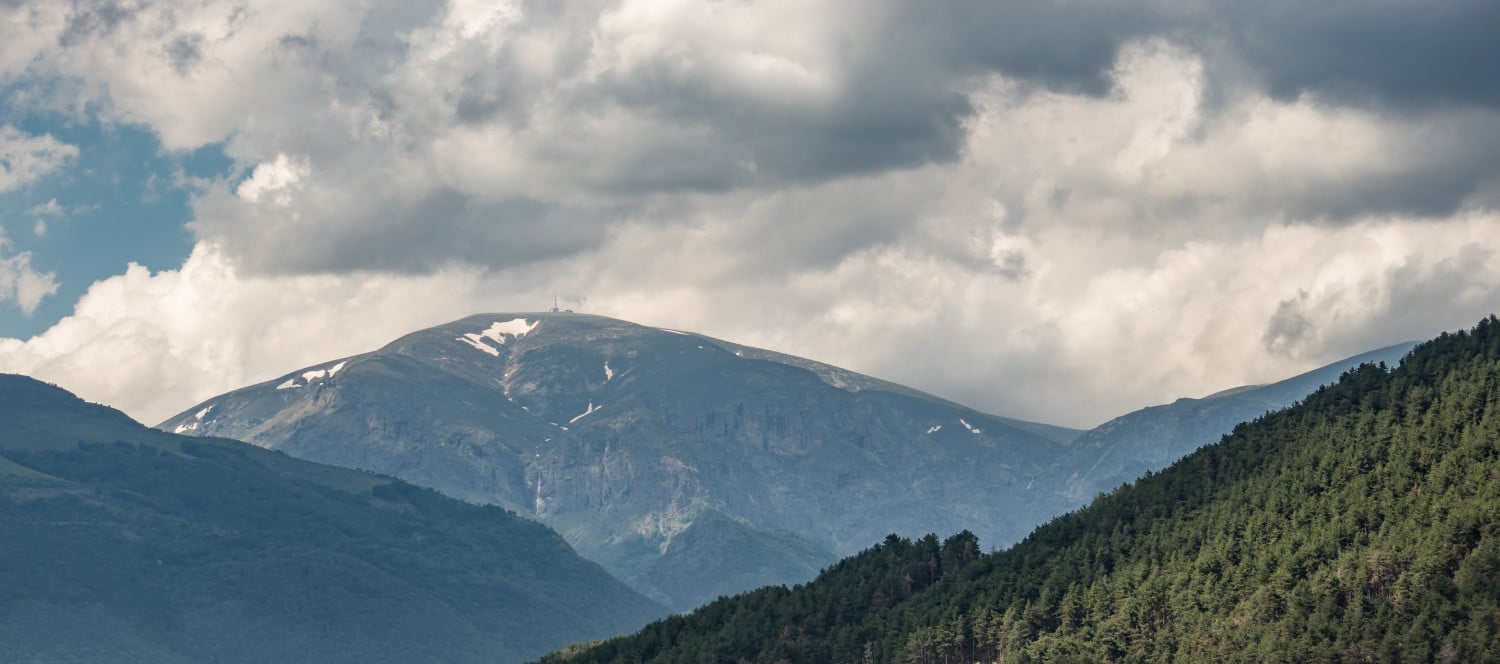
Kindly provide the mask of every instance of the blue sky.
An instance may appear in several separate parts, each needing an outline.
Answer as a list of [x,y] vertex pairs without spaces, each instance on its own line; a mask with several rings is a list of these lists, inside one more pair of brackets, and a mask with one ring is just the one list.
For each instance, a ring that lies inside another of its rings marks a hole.
[[0,337],[29,337],[44,331],[69,314],[84,291],[95,282],[123,272],[132,261],[154,270],[176,269],[188,255],[194,243],[186,225],[190,218],[191,178],[221,178],[229,176],[232,165],[216,144],[181,153],[164,152],[152,131],[137,127],[104,124],[91,117],[80,121],[54,113],[34,113],[0,119],[31,135],[47,135],[80,148],[78,156],[60,170],[13,191],[0,193],[0,220],[16,251],[30,251],[35,270],[55,273],[59,289],[28,315],[9,305],[0,316]]

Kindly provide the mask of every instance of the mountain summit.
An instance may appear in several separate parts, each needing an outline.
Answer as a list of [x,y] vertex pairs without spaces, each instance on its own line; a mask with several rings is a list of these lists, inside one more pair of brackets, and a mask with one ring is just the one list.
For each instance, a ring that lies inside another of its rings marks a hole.
[[391,474],[467,500],[500,505],[551,524],[582,552],[644,592],[679,609],[762,584],[807,581],[824,565],[882,539],[886,534],[971,529],[992,543],[1009,543],[1060,509],[1061,499],[1035,481],[1054,467],[1075,431],[988,415],[924,393],[828,365],[698,335],[590,315],[559,313],[478,315],[407,335],[371,353],[331,360],[200,403],[160,425],[170,432],[235,438],[311,460]]

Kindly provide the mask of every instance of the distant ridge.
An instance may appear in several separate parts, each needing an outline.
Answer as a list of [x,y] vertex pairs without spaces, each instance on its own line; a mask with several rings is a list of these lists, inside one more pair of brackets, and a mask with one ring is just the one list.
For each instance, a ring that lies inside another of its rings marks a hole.
[[1122,415],[1078,436],[1073,442],[1063,466],[1076,473],[1068,483],[1068,495],[1079,502],[1133,480],[1148,471],[1160,469],[1203,445],[1215,442],[1237,425],[1271,411],[1290,406],[1322,386],[1336,382],[1342,373],[1366,363],[1396,365],[1417,343],[1403,342],[1350,357],[1275,383],[1227,389],[1200,399],[1182,398],[1168,404],[1150,407]]
[[634,593],[576,553],[553,531],[498,508],[469,505],[395,479],[302,461],[235,441],[174,435],[143,427],[116,410],[83,402],[65,391],[25,377],[0,374],[0,596],[0,662],[518,662],[567,643],[621,633],[663,614],[665,609]]

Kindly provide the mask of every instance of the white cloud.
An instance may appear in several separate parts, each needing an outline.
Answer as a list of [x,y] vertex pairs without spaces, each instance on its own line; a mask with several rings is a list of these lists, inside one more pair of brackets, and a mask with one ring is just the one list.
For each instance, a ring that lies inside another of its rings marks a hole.
[[87,398],[115,406],[150,424],[197,400],[328,357],[372,350],[416,325],[435,324],[464,314],[480,304],[475,273],[456,269],[424,277],[347,276],[339,277],[245,277],[238,275],[222,254],[209,247],[199,246],[181,269],[154,273],[134,264],[123,274],[95,283],[81,299],[74,313],[44,333],[28,340],[0,339],[0,370],[29,374],[60,384]]
[[11,242],[0,232],[0,303],[11,302],[27,315],[31,315],[43,299],[54,294],[58,288],[55,272],[42,273],[31,267],[31,252],[11,253]]
[[274,161],[262,163],[256,167],[249,178],[239,184],[235,191],[237,198],[253,203],[263,202],[282,207],[290,206],[292,200],[291,191],[299,182],[311,173],[306,159],[296,159],[280,153]]
[[[1034,248],[1042,265],[1025,280],[968,266],[906,247],[875,248],[826,270],[809,270],[759,281],[674,279],[683,264],[655,255],[649,276],[641,277],[639,249],[658,240],[657,226],[641,225],[599,255],[537,269],[490,273],[452,269],[428,276],[242,276],[219,251],[201,245],[181,270],[151,274],[137,266],[90,289],[73,316],[31,340],[0,340],[0,369],[36,375],[153,423],[217,393],[336,357],[374,349],[408,331],[481,311],[529,311],[546,307],[551,289],[587,294],[582,310],[706,333],[829,361],[1011,415],[1085,426],[1136,407],[1245,383],[1274,380],[1373,347],[1472,324],[1479,313],[1500,308],[1500,216],[1489,212],[1445,220],[1371,219],[1345,227],[1276,223],[1255,237],[1184,243],[1142,266],[1100,266],[1066,234],[1044,237]],[[1296,339],[1267,339],[1284,302],[1291,302],[1307,323]]]
[[78,155],[77,147],[58,141],[50,135],[37,136],[28,134],[10,125],[0,125],[0,193],[16,189],[36,181],[60,168]]
[[64,216],[66,213],[65,209],[57,202],[56,198],[52,198],[45,203],[34,206],[28,210],[28,214],[34,217],[48,217],[55,218]]

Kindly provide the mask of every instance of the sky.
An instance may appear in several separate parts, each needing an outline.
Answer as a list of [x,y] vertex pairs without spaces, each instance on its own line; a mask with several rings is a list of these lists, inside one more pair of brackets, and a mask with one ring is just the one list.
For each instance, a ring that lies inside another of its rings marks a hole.
[[370,350],[404,333],[475,313],[572,308],[793,353],[909,385],[997,414],[1082,427],[1143,406],[1288,376],[1377,347],[1467,327],[1500,308],[1500,60],[1500,4],[1478,0],[1181,1],[635,0],[565,2],[360,0],[0,0],[0,370],[34,375],[153,424],[208,397],[324,360]]

